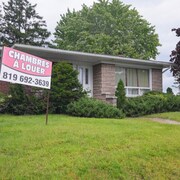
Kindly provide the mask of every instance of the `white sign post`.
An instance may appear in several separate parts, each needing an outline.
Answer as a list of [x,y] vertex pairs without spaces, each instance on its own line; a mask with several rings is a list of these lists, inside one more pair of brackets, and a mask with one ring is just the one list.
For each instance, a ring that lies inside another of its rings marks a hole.
[[[30,54],[19,51],[8,47],[4,47],[1,61],[0,65],[0,80],[14,83],[26,85],[43,88],[48,89],[50,89],[51,83],[52,63],[52,62],[35,56]],[[48,121],[48,117],[49,97],[49,90],[48,93],[47,105],[46,114],[46,125]]]

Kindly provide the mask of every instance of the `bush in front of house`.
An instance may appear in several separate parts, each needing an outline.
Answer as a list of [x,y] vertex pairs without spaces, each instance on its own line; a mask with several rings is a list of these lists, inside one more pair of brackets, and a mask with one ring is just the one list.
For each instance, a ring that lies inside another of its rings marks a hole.
[[123,108],[123,112],[127,115],[126,116],[132,117],[136,117],[149,114],[167,112],[180,111],[180,96],[177,96],[153,91],[147,93],[142,96],[131,98],[127,98],[127,100]]
[[[50,103],[49,112],[54,113],[66,113],[67,105],[71,102],[75,101],[82,97],[86,95],[86,93],[83,89],[78,79],[78,74],[77,70],[73,69],[72,65],[64,62],[62,62],[53,65],[52,84],[51,83],[50,97]],[[4,104],[3,109],[2,107],[4,113],[17,114],[15,115],[30,114],[40,114],[45,113],[46,109],[47,91],[40,89],[32,87],[31,88],[17,84],[11,84],[9,95],[10,95],[3,104]]]
[[169,94],[174,95],[172,88],[168,87],[166,90],[166,93]]
[[25,86],[18,84],[11,84],[10,89],[9,95],[7,96],[6,97],[4,102],[3,103],[2,113],[15,114],[15,115],[34,114],[40,114],[45,113],[46,106],[46,102],[44,100],[44,93],[42,94],[39,93],[41,92],[35,92],[36,88],[31,88],[31,91],[27,92],[25,88]]
[[104,118],[123,118],[124,116],[123,112],[117,108],[112,106],[112,105],[105,103],[99,100],[98,100],[91,98],[86,97],[82,98],[77,101],[73,102],[68,105],[67,112],[70,115],[81,117],[87,117]]
[[74,69],[72,65],[66,62],[60,62],[53,65],[53,70],[52,75],[50,97],[50,112],[58,114],[65,113],[66,113],[67,107],[68,104],[72,102],[76,101],[82,97],[83,97],[87,94],[86,93],[83,89],[83,88],[78,79],[78,71]]
[[4,94],[0,92],[0,113],[3,113],[5,110],[7,106],[7,102],[8,96],[7,96]]
[[168,93],[170,92],[164,93],[155,91],[152,91],[148,92],[143,95],[148,96],[154,95],[156,97],[163,97],[163,103],[162,101],[163,107],[163,112],[169,112],[180,111],[180,95],[175,95],[172,93]]
[[127,98],[127,100],[123,109],[124,113],[125,111],[126,116],[135,117],[141,116],[143,115],[150,114],[154,113],[163,112],[163,102],[166,101],[162,99],[165,97],[150,95],[152,96],[143,96],[131,98]]
[[117,108],[122,109],[125,104],[126,100],[126,94],[124,84],[122,80],[120,79],[118,83],[118,85],[115,92],[115,96],[117,97]]
[[168,95],[167,98],[166,110],[167,112],[180,111],[180,95]]

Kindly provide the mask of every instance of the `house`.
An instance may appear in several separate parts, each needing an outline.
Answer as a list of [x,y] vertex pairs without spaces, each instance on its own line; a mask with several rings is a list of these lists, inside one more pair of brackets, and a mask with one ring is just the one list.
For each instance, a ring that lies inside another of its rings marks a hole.
[[[133,97],[141,95],[145,92],[152,90],[162,91],[162,72],[164,68],[169,68],[171,63],[161,61],[147,60],[128,58],[117,56],[88,53],[73,51],[40,47],[20,44],[15,44],[12,48],[46,59],[55,62],[66,61],[72,64],[74,68],[78,70],[79,74],[78,78],[84,89],[89,91],[89,96],[114,104],[116,101],[115,92],[118,81],[122,79],[124,83],[126,91],[126,95],[129,97]],[[7,92],[8,88],[8,83],[0,82],[0,91]]]

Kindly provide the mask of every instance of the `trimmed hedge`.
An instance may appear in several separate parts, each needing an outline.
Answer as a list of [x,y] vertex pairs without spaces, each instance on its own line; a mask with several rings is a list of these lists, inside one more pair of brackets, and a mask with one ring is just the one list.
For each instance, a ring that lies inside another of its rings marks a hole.
[[77,101],[73,102],[68,105],[67,112],[70,115],[81,117],[87,117],[104,118],[123,118],[124,116],[125,115],[121,112],[123,111],[118,109],[119,108],[114,107],[111,105],[98,100],[96,100],[92,98],[82,98]]
[[150,92],[142,96],[131,98],[127,98],[125,105],[123,108],[123,112],[127,115],[125,116],[134,117],[135,117],[149,114],[167,112],[180,111],[180,96],[176,96],[168,94],[158,93],[154,92]]

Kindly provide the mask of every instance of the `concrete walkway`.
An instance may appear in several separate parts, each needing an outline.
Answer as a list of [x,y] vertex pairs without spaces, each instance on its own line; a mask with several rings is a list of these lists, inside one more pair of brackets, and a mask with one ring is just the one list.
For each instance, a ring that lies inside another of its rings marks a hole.
[[168,119],[156,118],[148,118],[149,120],[157,122],[164,124],[171,124],[180,125],[180,122],[179,122],[172,120]]

